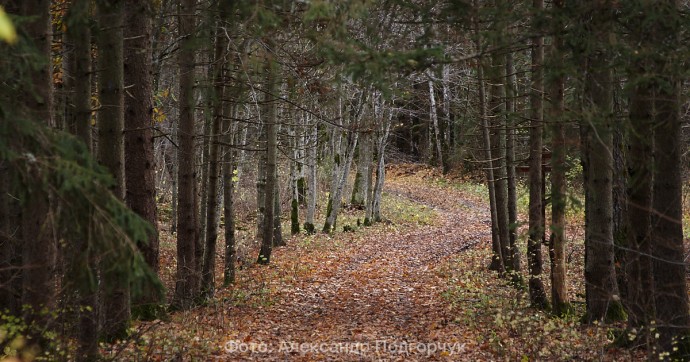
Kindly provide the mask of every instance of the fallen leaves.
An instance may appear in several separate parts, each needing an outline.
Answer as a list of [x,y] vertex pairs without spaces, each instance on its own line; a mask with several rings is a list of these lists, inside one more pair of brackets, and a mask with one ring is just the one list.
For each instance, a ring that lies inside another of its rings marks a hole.
[[[360,361],[364,360],[411,361],[507,360],[610,359],[633,357],[625,352],[612,352],[602,348],[608,341],[607,329],[602,327],[581,327],[575,318],[556,319],[530,308],[525,292],[509,285],[486,268],[490,257],[490,230],[488,208],[476,186],[455,186],[431,168],[416,166],[390,167],[382,213],[391,221],[348,233],[301,235],[287,239],[288,246],[276,249],[270,266],[250,264],[238,272],[236,286],[219,290],[214,299],[194,310],[174,314],[170,322],[140,323],[138,329],[148,328],[140,342],[121,348],[117,358],[140,357],[141,345],[147,348],[144,360],[163,360],[278,361]],[[340,222],[353,224],[360,215],[347,210]]]

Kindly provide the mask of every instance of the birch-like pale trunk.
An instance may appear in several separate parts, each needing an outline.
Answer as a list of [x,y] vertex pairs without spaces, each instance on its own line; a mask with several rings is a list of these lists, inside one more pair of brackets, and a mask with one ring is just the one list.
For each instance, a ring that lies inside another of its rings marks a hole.
[[318,139],[318,131],[316,123],[311,124],[309,120],[309,116],[307,113],[306,118],[306,122],[309,126],[309,133],[308,142],[306,143],[307,151],[307,172],[309,182],[307,200],[307,209],[304,226],[306,233],[314,233],[315,229],[314,221],[318,191],[317,188],[317,161]]
[[443,156],[441,139],[438,116],[436,99],[434,85],[430,72],[428,72],[429,79],[428,82],[429,95],[430,107],[429,114],[431,121],[433,129],[435,147],[437,160],[436,164],[439,166],[443,166]]

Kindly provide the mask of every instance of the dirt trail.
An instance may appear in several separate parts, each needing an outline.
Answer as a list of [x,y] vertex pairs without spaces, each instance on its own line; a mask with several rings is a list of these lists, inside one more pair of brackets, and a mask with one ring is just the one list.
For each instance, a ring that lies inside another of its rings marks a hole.
[[[438,218],[434,225],[399,230],[392,227],[378,234],[366,235],[351,246],[329,250],[301,267],[314,270],[312,274],[296,273],[293,281],[283,286],[275,303],[259,307],[251,313],[243,307],[234,307],[229,316],[232,333],[228,338],[227,350],[219,356],[219,360],[304,361],[327,360],[347,361],[476,360],[492,359],[478,348],[471,333],[458,324],[442,294],[447,285],[444,269],[449,258],[480,242],[488,242],[488,212],[479,202],[447,187],[434,187],[402,176],[392,178],[385,189],[388,193],[416,201],[436,210]],[[277,271],[287,266],[280,264],[281,256],[299,252],[296,248],[289,247],[277,253],[276,264],[266,271]]]

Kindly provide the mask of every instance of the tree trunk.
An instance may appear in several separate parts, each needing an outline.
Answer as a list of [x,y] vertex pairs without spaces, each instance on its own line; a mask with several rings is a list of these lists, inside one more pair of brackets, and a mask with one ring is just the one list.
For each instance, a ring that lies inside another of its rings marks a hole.
[[516,110],[514,98],[516,94],[516,88],[515,72],[513,60],[513,54],[509,52],[506,55],[506,108],[507,115],[506,124],[506,162],[507,192],[508,200],[507,204],[509,232],[509,242],[511,250],[513,264],[512,266],[515,271],[520,271],[521,267],[520,258],[520,252],[517,243],[517,229],[518,225],[517,202],[517,194],[515,160],[516,124]]
[[477,68],[478,76],[478,90],[479,104],[483,141],[485,164],[485,175],[489,192],[491,223],[492,245],[493,254],[489,269],[498,271],[502,275],[506,272],[505,267],[501,244],[500,232],[498,227],[496,197],[495,191],[496,189],[494,183],[495,181],[490,131],[488,117],[488,111],[486,102],[486,88],[483,68],[484,68],[483,62],[479,59]]
[[434,135],[434,142],[436,146],[436,165],[443,167],[443,156],[441,138],[439,125],[437,108],[436,99],[433,81],[431,78],[431,73],[427,72],[430,79],[428,81],[429,95],[430,107],[429,116],[432,124]]
[[218,233],[217,214],[219,173],[220,169],[219,162],[220,153],[219,136],[224,116],[223,109],[224,89],[225,50],[227,42],[226,30],[220,27],[220,21],[225,20],[224,2],[218,2],[218,9],[220,16],[219,27],[216,32],[213,68],[213,85],[212,100],[213,118],[209,138],[208,171],[208,179],[205,211],[206,211],[205,219],[206,233],[201,282],[201,292],[203,298],[212,298],[215,291],[215,270],[216,248]]
[[[503,265],[507,272],[513,272],[512,250],[510,244],[510,229],[508,220],[507,175],[506,171],[505,102],[505,90],[503,76],[505,68],[503,61],[506,57],[494,53],[491,58],[491,65],[489,69],[489,77],[491,88],[489,104],[490,114],[491,151],[493,171],[493,185],[494,189],[497,227],[503,261]],[[517,274],[511,277],[518,278]]]
[[[232,126],[229,118],[225,118],[224,127],[225,132],[223,136],[225,145],[224,150],[222,173],[223,171],[223,187],[224,215],[225,249],[224,276],[224,286],[228,286],[235,282],[235,266],[236,258],[235,225],[234,202],[234,177],[233,173],[234,165],[234,151],[231,147],[232,141]],[[233,106],[227,108],[235,108]]]
[[272,250],[274,233],[274,219],[275,203],[276,173],[277,143],[277,128],[276,99],[275,97],[277,89],[276,80],[276,65],[274,61],[272,52],[273,50],[271,41],[267,41],[268,47],[266,51],[265,76],[265,109],[264,114],[265,118],[264,125],[266,141],[266,160],[265,175],[266,173],[263,231],[261,247],[257,261],[260,264],[269,264]]
[[[343,192],[349,176],[351,166],[357,146],[359,134],[356,130],[350,130],[347,136],[347,147],[345,151],[345,160],[338,160],[341,164],[339,168],[334,168],[333,179],[333,186],[331,194],[329,196],[329,202],[326,213],[326,220],[322,231],[328,233],[335,229],[336,225],[337,217],[339,213],[342,202]],[[367,94],[368,90],[363,90],[355,109],[350,109],[349,119],[351,120],[349,126],[352,128],[357,128],[365,111],[364,109],[368,96]]]
[[[266,166],[267,162],[266,157],[266,152],[259,152],[257,167],[257,179],[256,183],[257,195],[257,231],[256,236],[257,240],[262,240],[264,237],[264,226],[266,210],[265,208],[266,200]],[[263,128],[258,138],[259,147],[266,147],[267,142],[266,139],[266,129],[267,125],[263,123]]]
[[[97,1],[98,20],[99,28],[97,39],[99,53],[98,68],[99,99],[101,106],[98,115],[98,157],[101,164],[107,168],[114,177],[115,181],[111,191],[120,199],[124,199],[124,140],[123,136],[124,126],[124,67],[123,36],[124,0]],[[130,303],[130,292],[128,282],[115,272],[113,266],[107,266],[107,262],[102,265],[103,281],[102,285],[103,317],[102,335],[105,340],[121,339],[127,335],[131,316]]]
[[[382,220],[381,213],[381,206],[382,194],[385,181],[385,149],[387,145],[394,113],[393,109],[389,109],[386,121],[380,126],[378,134],[379,134],[376,146],[376,155],[377,159],[376,168],[376,181],[374,185],[373,193],[372,197],[370,218],[371,222],[379,222]],[[383,109],[383,104],[379,107]],[[367,220],[365,218],[365,225]],[[379,112],[383,113],[382,110]]]
[[274,234],[272,242],[274,247],[281,246],[285,246],[286,244],[283,238],[282,233],[281,217],[282,213],[281,206],[280,190],[280,186],[279,178],[277,174],[277,166],[276,169],[274,194],[274,206],[273,229]]
[[[543,204],[542,165],[543,103],[543,73],[544,45],[542,36],[537,35],[532,39],[531,52],[532,57],[531,72],[532,76],[530,97],[531,111],[530,117],[529,154],[530,159],[529,170],[529,228],[527,258],[528,260],[530,301],[533,306],[543,309],[548,308],[548,301],[541,278],[542,270],[542,261],[541,244],[544,233],[544,221],[542,213]],[[533,7],[535,12],[540,13],[544,11],[544,0],[533,0]],[[539,33],[538,25],[533,24],[535,33]]]
[[[290,127],[290,132],[289,136],[292,153],[292,159],[290,162],[290,186],[291,196],[290,209],[291,235],[295,235],[300,233],[299,211],[300,199],[300,185],[304,185],[304,177],[300,178],[300,171],[303,160],[300,149],[304,145],[300,145],[302,137],[301,137],[299,128],[301,125],[297,124]],[[299,122],[303,124],[303,120]]]
[[[22,266],[21,304],[25,323],[30,326],[34,322],[39,329],[52,330],[52,317],[44,310],[51,311],[55,305],[56,238],[52,228],[49,193],[45,190],[37,189],[26,195],[25,199],[21,200],[21,229],[22,247],[21,252]],[[53,102],[52,73],[50,63],[51,30],[50,25],[50,1],[43,0],[22,1],[19,10],[20,15],[29,19],[24,25],[26,35],[34,44],[44,66],[30,68],[27,88],[22,88],[19,96],[25,116],[31,120],[49,127],[54,126],[53,115]],[[47,341],[40,335],[34,335],[38,344],[45,345]],[[9,214],[10,221],[14,218]]]
[[[585,228],[585,272],[587,311],[587,321],[618,319],[622,314],[620,305],[614,267],[613,230],[612,224],[613,216],[613,171],[611,119],[613,114],[612,82],[611,67],[606,48],[608,44],[596,42],[595,49],[586,55],[587,66],[584,101],[586,115],[583,126],[586,130],[585,151],[583,155],[588,167],[584,167],[586,195],[585,202],[586,223]],[[611,9],[603,7],[594,9],[594,18],[591,30],[591,39],[608,39],[608,19]]]
[[[628,299],[627,292],[627,276],[625,272],[626,261],[625,256],[627,247],[626,236],[626,224],[628,208],[628,201],[626,193],[627,186],[626,173],[626,160],[627,154],[626,150],[629,144],[626,135],[626,130],[629,125],[623,122],[614,122],[613,127],[613,144],[612,148],[613,162],[613,175],[614,179],[612,188],[613,192],[613,223],[615,270],[620,296],[623,303]],[[614,84],[614,114],[624,114],[622,107],[619,90],[620,81],[616,79]]]
[[[69,94],[66,111],[66,119],[69,130],[79,138],[86,146],[90,152],[92,147],[91,122],[91,33],[89,23],[91,15],[91,5],[89,0],[76,0],[72,4],[67,15],[71,25],[66,31],[66,40],[74,50],[69,60],[68,89]],[[75,303],[78,307],[78,349],[75,357],[77,361],[86,361],[95,360],[99,357],[98,344],[98,304],[97,284],[87,283],[74,283],[73,288],[76,295]],[[83,239],[72,240],[71,246],[66,253],[68,268],[65,277],[74,282],[73,276],[84,271],[76,270],[85,266],[76,262],[77,257],[74,253],[84,253],[91,241],[85,235]],[[87,251],[87,267],[90,273],[97,276],[97,256]],[[70,284],[65,280],[64,287],[69,288]]]
[[687,360],[690,356],[690,318],[688,308],[688,293],[686,281],[686,266],[683,231],[681,156],[685,148],[681,144],[681,135],[680,98],[681,84],[676,73],[679,42],[679,33],[680,15],[677,0],[667,0],[658,5],[665,11],[661,14],[671,14],[670,19],[659,19],[655,29],[657,44],[671,39],[672,45],[663,55],[654,62],[655,74],[661,75],[661,79],[657,79],[653,108],[656,112],[654,127],[654,176],[651,230],[653,265],[654,300],[656,309],[656,319],[659,336],[660,353],[670,353],[681,360]]
[[344,161],[340,173],[333,175],[339,179],[334,193],[330,198],[329,202],[330,206],[327,211],[327,217],[323,228],[323,232],[330,232],[335,229],[338,216],[342,202],[342,195],[348,178],[358,139],[359,133],[351,131],[348,135],[348,144]]
[[312,124],[309,124],[310,131],[309,140],[306,145],[307,149],[307,171],[309,183],[307,201],[307,209],[304,227],[305,231],[310,234],[315,232],[314,217],[316,208],[316,204],[318,192],[317,188],[318,184],[317,175],[317,161],[318,139],[318,129],[316,123]]
[[[564,101],[565,79],[563,75],[553,76],[550,86],[551,90],[551,99],[550,116],[552,139],[551,204],[551,235],[549,244],[549,253],[551,261],[552,312],[559,316],[567,314],[570,310],[569,301],[567,293],[566,266],[566,237],[565,233],[566,223],[565,213],[567,204],[566,185],[566,174],[567,170],[566,157],[567,151],[565,141],[564,126],[565,99]],[[563,62],[563,42],[560,35],[556,35],[553,40],[550,61],[556,67]],[[554,0],[555,11],[562,12],[564,4],[562,0]],[[558,24],[554,30],[555,35],[561,33],[564,29],[559,20],[553,20]]]
[[[126,0],[125,28],[125,42],[124,76],[125,84],[128,88],[125,99],[125,136],[124,140],[125,156],[125,177],[126,187],[125,200],[131,209],[151,224],[153,231],[146,240],[137,240],[138,247],[151,269],[157,273],[159,269],[159,247],[155,179],[155,167],[152,124],[153,107],[151,52],[151,31],[153,11],[153,5],[150,0]],[[161,296],[145,293],[132,302],[139,309],[144,308],[142,317],[155,319],[157,312],[150,316],[151,308],[163,302]]]
[[195,103],[194,88],[195,51],[194,50],[196,21],[195,12],[196,0],[181,0],[178,18],[180,35],[182,39],[178,56],[178,63],[180,75],[179,84],[180,113],[178,128],[179,147],[178,156],[178,201],[177,230],[178,234],[177,243],[177,266],[175,292],[173,302],[173,307],[179,309],[190,309],[194,304],[198,293],[199,279],[197,272],[197,263],[202,262],[196,259],[196,251],[198,232],[196,215],[198,211],[195,187],[195,156],[196,152],[195,141],[194,107]]

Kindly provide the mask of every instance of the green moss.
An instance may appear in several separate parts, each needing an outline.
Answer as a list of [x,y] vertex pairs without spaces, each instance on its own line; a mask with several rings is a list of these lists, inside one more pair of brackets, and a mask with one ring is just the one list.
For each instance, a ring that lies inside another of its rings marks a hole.
[[327,202],[326,218],[330,217],[332,210],[333,205],[332,204],[333,201],[332,198],[329,197],[328,204]]
[[145,304],[141,305],[133,305],[131,310],[132,318],[136,320],[147,321],[152,321],[157,319],[165,321],[169,320],[169,316],[167,312],[166,306],[161,304]]
[[361,173],[357,172],[355,178],[353,186],[352,194],[350,203],[355,206],[362,206],[363,204],[363,200],[359,199],[359,193],[361,185],[361,180],[362,176]]
[[311,235],[316,233],[316,229],[314,224],[305,222],[304,225],[304,229],[307,234]]
[[300,228],[298,210],[299,210],[298,206],[298,202],[297,198],[292,200],[291,209],[291,231],[292,235],[295,235],[300,233]]
[[615,302],[610,303],[607,309],[606,314],[605,323],[609,323],[627,320],[627,314],[621,302],[617,301],[613,301]]
[[332,228],[331,227],[330,223],[326,222],[325,222],[323,227],[322,232],[326,233],[330,233]]

